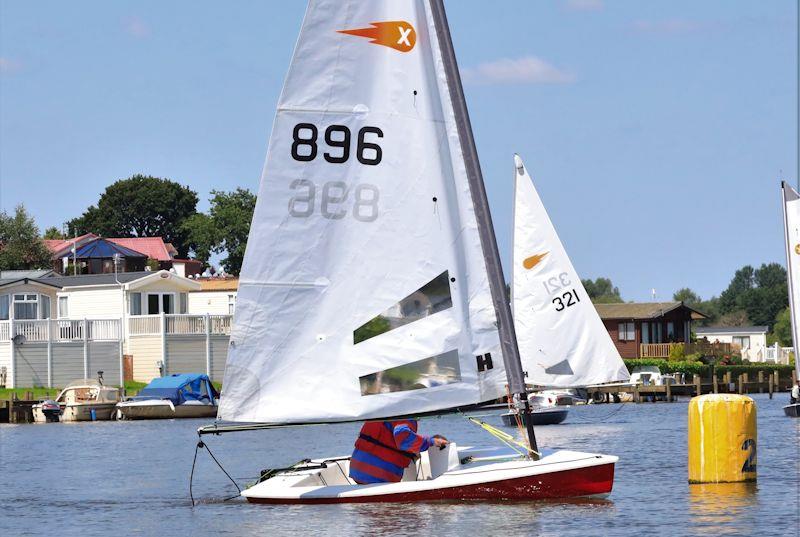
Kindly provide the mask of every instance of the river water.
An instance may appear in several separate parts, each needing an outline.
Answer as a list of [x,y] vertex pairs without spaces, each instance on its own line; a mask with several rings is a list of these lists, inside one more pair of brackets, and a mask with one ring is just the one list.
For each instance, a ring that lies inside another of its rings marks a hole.
[[[687,402],[575,406],[564,424],[537,428],[539,446],[601,452],[619,456],[613,493],[606,499],[517,503],[506,502],[297,506],[250,505],[238,499],[224,501],[237,491],[204,451],[198,457],[193,490],[199,505],[190,506],[188,484],[196,440],[195,430],[204,421],[186,420],[18,425],[0,425],[0,536],[43,535],[109,536],[114,535],[348,535],[528,535],[564,536],[611,535],[799,535],[800,522],[800,420],[784,417],[781,408],[788,396],[779,393],[774,400],[754,394],[758,408],[758,482],[753,484],[687,485]],[[355,424],[238,433],[206,438],[210,449],[240,484],[253,480],[262,468],[288,465],[300,459],[349,454],[358,429]],[[421,421],[421,433],[441,433],[462,445],[485,445],[495,440],[462,418],[450,416]],[[483,419],[500,426],[499,416]]]

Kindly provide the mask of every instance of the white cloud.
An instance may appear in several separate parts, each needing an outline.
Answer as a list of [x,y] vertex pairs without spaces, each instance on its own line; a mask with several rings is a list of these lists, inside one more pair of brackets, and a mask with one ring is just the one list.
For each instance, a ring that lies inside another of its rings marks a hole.
[[20,62],[11,59],[6,57],[0,57],[0,73],[10,73],[17,72],[21,67]]
[[514,59],[504,58],[481,64],[475,67],[462,69],[462,77],[466,83],[483,84],[565,84],[574,82],[576,78],[572,74],[561,70],[534,55]]
[[149,27],[141,18],[134,16],[128,18],[123,21],[123,26],[126,33],[136,38],[141,39],[148,37],[151,32]]
[[565,0],[565,5],[569,10],[574,11],[598,11],[603,9],[604,5],[603,0]]
[[632,29],[637,32],[648,34],[679,34],[695,32],[702,29],[703,25],[698,22],[684,19],[667,19],[665,20],[657,21],[637,20],[632,23]]

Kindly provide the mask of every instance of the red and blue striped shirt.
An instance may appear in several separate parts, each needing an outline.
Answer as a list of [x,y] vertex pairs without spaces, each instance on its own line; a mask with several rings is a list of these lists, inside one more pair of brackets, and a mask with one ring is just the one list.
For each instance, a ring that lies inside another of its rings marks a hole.
[[419,452],[428,450],[435,443],[431,437],[417,434],[417,420],[401,420],[403,421],[366,422],[362,428],[350,461],[350,477],[360,484],[391,482],[399,482],[402,478],[405,469]]

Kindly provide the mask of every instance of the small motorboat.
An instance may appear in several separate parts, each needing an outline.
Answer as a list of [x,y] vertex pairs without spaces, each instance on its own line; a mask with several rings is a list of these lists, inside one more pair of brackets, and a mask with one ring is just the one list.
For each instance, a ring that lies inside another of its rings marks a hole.
[[276,470],[265,470],[260,481],[241,493],[250,503],[284,504],[307,504],[422,501],[445,500],[530,500],[573,497],[604,496],[611,492],[615,465],[618,457],[561,450],[552,452],[544,451],[542,459],[532,460],[506,448],[475,449],[471,448],[459,448],[452,442],[441,450],[432,449],[420,454],[420,458],[409,466],[400,482],[359,485],[349,478],[349,456],[326,459],[306,460],[292,467]]
[[219,394],[206,374],[174,374],[173,375],[154,379],[135,396],[116,405],[119,419],[158,419],[215,417],[217,413]]
[[[531,408],[530,417],[534,426],[541,425],[551,425],[558,424],[566,420],[569,410],[568,406],[559,405],[558,396],[548,391],[531,393],[528,397]],[[504,426],[517,426],[517,410],[512,410],[501,415]]]
[[34,423],[44,423],[59,422],[62,411],[60,406],[55,400],[46,400],[32,406]]
[[[102,371],[99,371],[97,379],[80,379],[70,382],[60,393],[55,401],[60,407],[60,420],[64,422],[109,420],[113,417],[115,406],[121,399],[119,388],[103,385]],[[36,422],[36,409],[33,416]]]
[[800,403],[795,403],[784,406],[783,409],[786,416],[791,417],[796,417],[794,418],[800,417]]

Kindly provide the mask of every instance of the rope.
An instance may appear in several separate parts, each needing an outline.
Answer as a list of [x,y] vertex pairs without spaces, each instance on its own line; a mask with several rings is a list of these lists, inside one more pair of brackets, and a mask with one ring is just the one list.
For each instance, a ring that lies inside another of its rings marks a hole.
[[216,458],[208,447],[202,440],[198,440],[195,451],[190,477],[189,489],[191,502],[193,507],[196,505],[193,497],[193,476],[199,449],[205,448],[208,453],[216,464],[234,485],[237,490],[238,494],[225,499],[222,501],[227,501],[241,495],[241,489],[236,482]]
[[505,444],[519,454],[523,456],[528,456],[531,452],[541,457],[540,453],[530,449],[528,445],[518,441],[513,437],[507,433],[491,425],[471,417],[466,418],[473,423],[479,426]]

